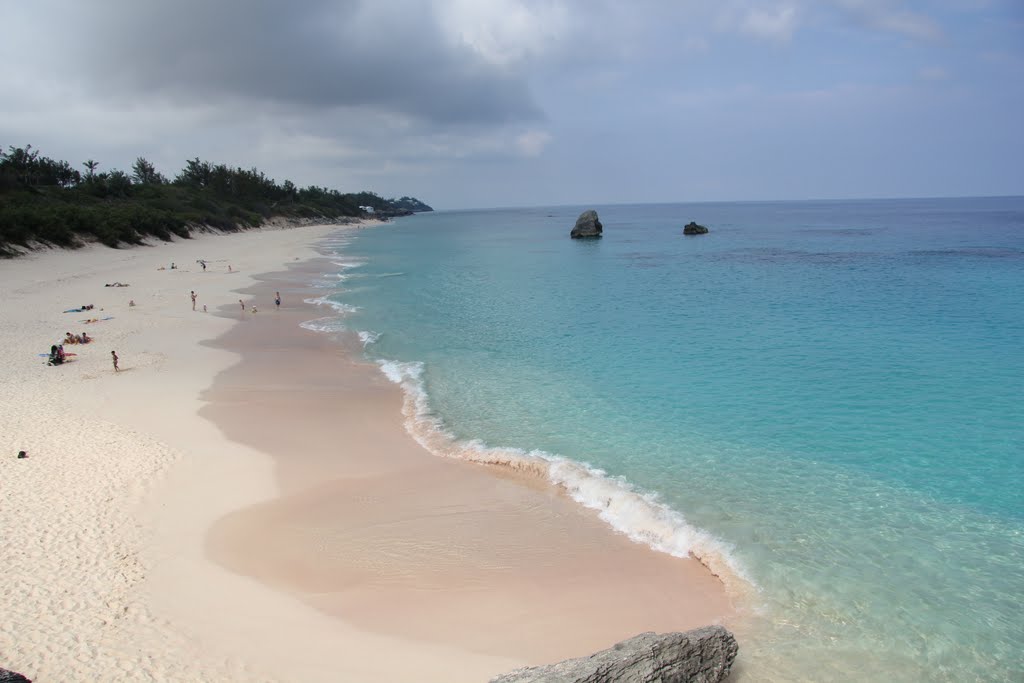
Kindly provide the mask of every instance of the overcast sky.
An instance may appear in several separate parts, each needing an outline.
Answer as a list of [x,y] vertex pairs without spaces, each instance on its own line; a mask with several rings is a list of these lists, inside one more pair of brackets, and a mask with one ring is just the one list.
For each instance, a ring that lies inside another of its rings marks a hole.
[[393,196],[412,194],[439,208],[634,202],[1024,194],[1024,0],[260,0],[66,0],[0,1],[0,146],[32,144],[47,156],[126,170],[141,155],[172,177],[193,157],[263,170],[276,179]]

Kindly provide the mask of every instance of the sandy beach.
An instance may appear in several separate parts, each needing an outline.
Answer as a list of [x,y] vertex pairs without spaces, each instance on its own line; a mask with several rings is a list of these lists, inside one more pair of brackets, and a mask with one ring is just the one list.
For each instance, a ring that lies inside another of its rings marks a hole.
[[[286,681],[480,681],[513,668],[585,654],[645,630],[679,630],[727,620],[733,612],[721,583],[696,561],[659,554],[616,533],[547,483],[498,468],[434,457],[403,429],[402,392],[373,366],[357,361],[358,341],[303,329],[298,324],[321,315],[307,300],[312,280],[331,266],[318,257],[316,242],[339,226],[310,226],[202,236],[119,251],[101,247],[37,253],[0,264],[4,322],[0,336],[9,358],[0,399],[0,559],[5,569],[0,594],[0,665],[41,681],[129,680]],[[91,344],[64,347],[77,355],[60,367],[48,367],[43,354],[67,332],[95,337]],[[120,372],[113,369],[110,351],[118,353]],[[92,311],[64,313],[87,303]]]

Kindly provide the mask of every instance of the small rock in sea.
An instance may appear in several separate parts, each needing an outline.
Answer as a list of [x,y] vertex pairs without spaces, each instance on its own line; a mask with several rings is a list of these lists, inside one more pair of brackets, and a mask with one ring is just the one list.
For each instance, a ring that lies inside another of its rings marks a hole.
[[703,226],[691,221],[691,222],[684,226],[683,231],[684,235],[694,235],[707,234],[709,231],[707,227]]
[[570,234],[572,239],[583,238],[598,238],[602,237],[603,227],[595,210],[587,210],[580,214]]

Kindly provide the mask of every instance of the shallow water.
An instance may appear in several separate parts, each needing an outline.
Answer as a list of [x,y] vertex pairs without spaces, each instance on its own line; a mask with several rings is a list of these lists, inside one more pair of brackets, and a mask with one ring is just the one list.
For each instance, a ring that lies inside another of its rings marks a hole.
[[[552,477],[622,532],[667,552],[697,555],[743,595],[750,619],[741,627],[743,668],[758,680],[1024,680],[1024,407],[1024,198],[744,203],[597,207],[606,231],[601,241],[570,241],[568,232],[583,206],[422,214],[348,236],[332,245],[338,270],[326,279],[327,318],[310,324],[316,329],[359,331],[370,356],[407,389],[412,431],[438,454],[505,462]],[[692,219],[711,227],[710,235],[684,238],[681,227]]]

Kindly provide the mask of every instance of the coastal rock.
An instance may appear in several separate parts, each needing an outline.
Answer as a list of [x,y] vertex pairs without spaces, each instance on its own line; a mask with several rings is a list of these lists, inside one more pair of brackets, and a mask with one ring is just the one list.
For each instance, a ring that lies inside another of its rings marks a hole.
[[683,231],[684,235],[695,235],[706,234],[709,232],[708,228],[692,221],[686,225],[685,224]]
[[31,683],[31,680],[20,674],[1,668],[0,669],[0,683]]
[[575,239],[580,238],[598,238],[602,237],[603,227],[595,210],[587,210],[580,214],[571,232],[571,238]]
[[711,626],[680,633],[657,634],[650,632],[641,634],[588,657],[568,660],[552,665],[519,669],[494,679],[490,683],[716,683],[725,679],[729,674],[738,650],[737,642],[731,633],[721,626]]

